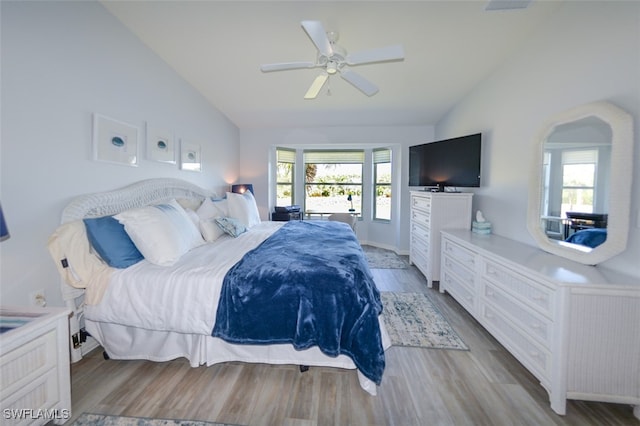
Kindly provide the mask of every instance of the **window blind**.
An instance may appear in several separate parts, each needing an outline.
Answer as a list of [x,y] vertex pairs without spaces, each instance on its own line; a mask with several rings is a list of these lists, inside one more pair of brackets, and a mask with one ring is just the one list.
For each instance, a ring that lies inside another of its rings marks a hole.
[[342,150],[338,151],[318,150],[304,150],[304,162],[308,164],[360,164],[364,163],[364,151],[360,150]]
[[390,163],[391,161],[391,150],[386,148],[382,149],[375,149],[372,154],[373,156],[373,162],[374,164],[381,163]]
[[597,162],[597,150],[573,150],[569,151],[562,151],[562,164],[592,164]]
[[296,151],[294,150],[281,148],[277,148],[277,162],[284,163],[295,163],[296,155]]

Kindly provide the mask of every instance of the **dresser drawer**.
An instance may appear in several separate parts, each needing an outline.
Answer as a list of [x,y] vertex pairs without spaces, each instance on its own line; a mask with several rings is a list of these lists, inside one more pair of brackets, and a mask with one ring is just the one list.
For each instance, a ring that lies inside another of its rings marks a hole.
[[429,250],[429,246],[428,239],[425,239],[421,237],[416,234],[412,234],[411,239],[411,250],[413,251],[417,251],[422,253],[426,256]]
[[467,284],[463,284],[458,277],[451,273],[449,270],[446,269],[441,271],[440,288],[451,294],[465,309],[473,315],[475,315],[475,302],[474,291],[470,291],[467,287]]
[[419,209],[424,211],[429,212],[431,208],[431,204],[432,200],[431,197],[423,197],[413,196],[411,200],[411,204],[412,209]]
[[465,265],[455,260],[448,255],[445,255],[443,259],[443,268],[448,272],[454,274],[457,280],[463,285],[469,289],[469,291],[474,291],[474,282],[475,272],[468,269],[467,265]]
[[515,297],[522,300],[524,304],[531,306],[550,318],[553,318],[554,305],[553,291],[536,283],[525,277],[494,262],[488,260],[483,264],[482,271],[482,276],[501,288],[509,292]]
[[411,225],[411,237],[416,236],[427,242],[430,240],[430,232],[429,228],[422,224],[414,222],[412,222]]
[[517,328],[503,315],[496,310],[489,304],[482,304],[480,315],[480,321],[491,333],[499,341],[528,369],[544,384],[547,384],[550,376],[551,358],[550,352],[545,349],[542,345],[534,341]]
[[[58,383],[58,371],[55,367],[40,375],[2,400],[1,408],[3,413],[8,410],[32,409],[34,415],[40,410],[50,410],[60,399]],[[6,419],[4,425],[46,424],[48,419],[43,416],[32,418],[26,413],[24,418]],[[66,416],[70,412],[57,409],[57,416]]]
[[413,223],[420,224],[428,228],[430,227],[430,214],[427,212],[422,211],[418,210],[412,210],[411,213],[411,222]]
[[490,304],[509,316],[519,327],[542,343],[547,348],[551,348],[551,338],[552,322],[546,317],[527,308],[510,296],[502,289],[484,280],[484,295],[485,302]]
[[426,277],[431,277],[431,271],[428,256],[421,252],[411,251],[410,256],[410,262],[416,266]]
[[40,376],[48,370],[56,366],[57,362],[56,352],[50,349],[55,348],[57,343],[57,334],[55,330],[51,330],[29,342],[3,355],[1,359],[0,370],[1,397],[3,401],[16,390]]
[[471,271],[475,271],[476,260],[476,254],[466,249],[447,239],[444,239],[443,242],[442,253],[453,259],[466,267]]

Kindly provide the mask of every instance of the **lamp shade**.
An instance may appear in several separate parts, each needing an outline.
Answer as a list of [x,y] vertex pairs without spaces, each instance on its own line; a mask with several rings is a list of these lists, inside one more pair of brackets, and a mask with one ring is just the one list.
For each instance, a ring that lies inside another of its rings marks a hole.
[[252,184],[234,184],[236,185],[232,185],[231,190],[232,193],[239,193],[241,194],[247,192],[245,191],[250,191],[253,195],[254,193]]
[[2,206],[0,204],[0,241],[3,241],[9,238],[10,236],[5,220],[3,210],[2,211]]

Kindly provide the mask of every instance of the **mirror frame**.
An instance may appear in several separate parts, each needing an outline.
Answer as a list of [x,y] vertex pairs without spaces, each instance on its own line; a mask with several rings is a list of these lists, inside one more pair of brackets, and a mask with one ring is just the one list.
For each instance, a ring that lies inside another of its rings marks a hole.
[[[626,249],[629,230],[633,158],[633,120],[630,114],[608,102],[603,101],[586,104],[554,115],[540,128],[534,139],[534,152],[529,187],[529,204],[527,226],[529,232],[542,250],[583,264],[594,265],[605,261],[622,252]],[[607,123],[612,131],[611,168],[607,233],[606,241],[593,249],[549,239],[542,229],[541,220],[541,204],[544,190],[541,173],[543,162],[544,146],[547,139],[558,126],[590,117],[595,117]]]

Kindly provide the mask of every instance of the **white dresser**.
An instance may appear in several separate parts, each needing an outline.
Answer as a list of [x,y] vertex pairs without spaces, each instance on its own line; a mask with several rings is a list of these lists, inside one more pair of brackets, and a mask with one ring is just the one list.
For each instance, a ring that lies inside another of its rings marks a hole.
[[470,229],[472,220],[472,193],[459,193],[412,191],[410,201],[411,205],[410,218],[410,263],[414,265],[426,276],[428,287],[432,287],[433,281],[440,280],[440,231],[446,229]]
[[53,421],[58,424],[65,423],[71,416],[70,368],[69,355],[69,316],[71,311],[65,308],[36,308],[10,307],[2,306],[0,310],[2,329],[0,336],[0,406],[3,425],[40,425]]
[[467,231],[447,231],[442,233],[442,247],[440,291],[449,293],[467,310],[515,357],[538,379],[549,394],[551,407],[557,414],[565,414],[567,399],[574,399],[635,404],[634,414],[640,418],[640,280],[611,271],[576,263],[547,253],[534,247],[494,235],[480,235]]

